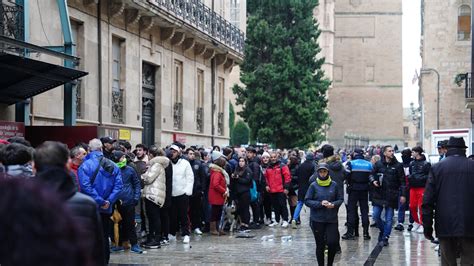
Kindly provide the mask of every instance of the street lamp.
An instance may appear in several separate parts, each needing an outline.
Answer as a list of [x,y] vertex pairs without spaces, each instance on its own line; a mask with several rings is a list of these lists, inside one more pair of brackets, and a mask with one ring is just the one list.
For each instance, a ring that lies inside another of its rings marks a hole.
[[434,72],[437,76],[437,129],[439,129],[439,125],[440,109],[440,77],[439,73],[436,69],[430,68],[423,68],[419,71],[421,75],[425,74],[429,74],[432,72]]

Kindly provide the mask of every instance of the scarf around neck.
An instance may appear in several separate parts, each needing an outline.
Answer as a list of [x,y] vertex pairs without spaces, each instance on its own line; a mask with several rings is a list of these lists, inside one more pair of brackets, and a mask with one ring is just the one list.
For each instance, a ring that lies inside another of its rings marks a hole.
[[214,170],[217,171],[221,172],[224,175],[227,186],[228,185],[230,184],[230,178],[228,174],[224,169],[219,166],[215,164],[213,164],[211,163],[209,167]]
[[329,176],[328,179],[324,180],[320,180],[318,176],[317,181],[318,185],[321,186],[325,187],[330,185],[332,180],[331,179]]

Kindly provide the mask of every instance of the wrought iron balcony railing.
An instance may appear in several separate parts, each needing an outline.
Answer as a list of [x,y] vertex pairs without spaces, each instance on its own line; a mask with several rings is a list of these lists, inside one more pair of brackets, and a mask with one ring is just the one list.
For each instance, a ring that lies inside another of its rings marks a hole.
[[240,29],[213,11],[200,0],[148,0],[149,3],[167,12],[188,23],[215,39],[233,49],[241,55],[244,53],[244,45],[245,41],[244,34]]
[[19,40],[24,40],[24,31],[23,6],[16,4],[13,2],[5,1],[1,1],[0,6],[0,35],[14,39]]
[[123,118],[124,110],[124,99],[123,90],[119,89],[121,90],[113,90],[112,93],[112,122],[117,123],[124,123],[124,116]]
[[183,104],[178,102],[179,103],[175,103],[173,108],[174,128],[177,130],[182,130],[183,122]]
[[203,127],[204,122],[204,118],[203,117],[204,113],[203,111],[203,107],[198,107],[196,111],[196,128],[198,132],[202,133],[204,130],[204,125]]
[[224,114],[223,112],[219,112],[218,115],[217,127],[218,135],[219,135],[223,136],[224,134]]
[[474,95],[471,83],[471,79],[472,73],[466,73],[465,76],[465,98],[468,99],[473,99],[474,97]]

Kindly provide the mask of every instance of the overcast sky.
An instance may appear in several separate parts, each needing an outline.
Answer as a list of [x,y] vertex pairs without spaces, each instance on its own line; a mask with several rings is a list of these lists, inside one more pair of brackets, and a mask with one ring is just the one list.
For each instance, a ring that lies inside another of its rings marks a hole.
[[418,104],[418,82],[412,85],[413,78],[415,75],[415,68],[418,74],[421,66],[420,47],[421,21],[420,6],[421,0],[403,0],[402,40],[403,62],[403,107],[410,107],[410,102],[414,102],[416,107]]

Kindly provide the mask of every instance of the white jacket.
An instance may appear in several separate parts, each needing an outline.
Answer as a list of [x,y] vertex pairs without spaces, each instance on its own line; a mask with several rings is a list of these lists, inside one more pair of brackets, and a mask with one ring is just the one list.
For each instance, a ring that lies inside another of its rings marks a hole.
[[162,156],[157,156],[159,157],[155,157],[149,161],[149,168],[141,177],[145,184],[142,195],[145,198],[162,207],[165,201],[166,195],[166,178],[165,169],[169,164],[170,160],[166,157]]
[[191,197],[193,188],[194,180],[194,174],[192,168],[190,164],[186,159],[180,158],[176,164],[172,163],[173,172],[172,185],[172,197],[180,196],[185,194]]

